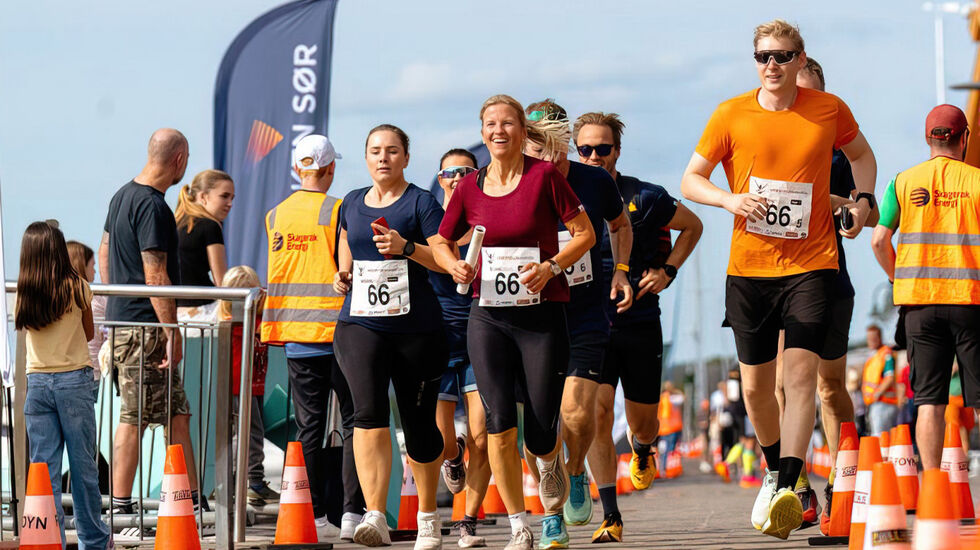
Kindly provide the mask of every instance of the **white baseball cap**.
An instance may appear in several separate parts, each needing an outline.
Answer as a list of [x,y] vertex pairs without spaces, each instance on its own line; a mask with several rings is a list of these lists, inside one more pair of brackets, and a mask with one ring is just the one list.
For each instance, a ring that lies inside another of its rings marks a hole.
[[341,155],[337,153],[328,138],[322,135],[313,134],[303,137],[296,145],[293,152],[293,163],[295,167],[301,170],[316,170],[328,166],[336,159],[342,159]]

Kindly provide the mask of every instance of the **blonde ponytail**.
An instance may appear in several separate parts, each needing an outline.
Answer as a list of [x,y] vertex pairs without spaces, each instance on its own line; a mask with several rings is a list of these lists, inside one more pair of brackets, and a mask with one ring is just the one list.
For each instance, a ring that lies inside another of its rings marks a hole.
[[175,218],[178,226],[186,226],[188,232],[192,231],[195,218],[206,218],[221,223],[208,212],[197,200],[201,194],[209,192],[216,187],[220,181],[231,181],[231,177],[224,171],[209,169],[196,174],[190,184],[185,184],[179,192],[177,206],[175,210]]

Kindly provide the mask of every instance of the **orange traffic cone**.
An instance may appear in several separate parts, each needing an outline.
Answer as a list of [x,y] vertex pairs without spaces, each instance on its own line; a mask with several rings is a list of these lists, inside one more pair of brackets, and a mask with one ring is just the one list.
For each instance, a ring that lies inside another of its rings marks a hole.
[[941,470],[948,472],[955,513],[961,519],[974,519],[974,509],[968,481],[968,464],[962,446],[960,434],[960,427],[958,423],[953,422],[946,425],[941,464]]
[[673,479],[678,477],[683,474],[681,455],[678,451],[673,451],[667,454],[667,466],[666,477],[669,479]]
[[836,467],[829,526],[826,536],[845,537],[849,535],[850,529],[858,461],[858,438],[855,424],[851,422],[841,422]]
[[890,443],[891,439],[889,431],[884,431],[880,433],[879,437],[882,459],[882,461],[889,461],[890,453]]
[[919,496],[917,507],[917,513],[914,524],[913,550],[942,550],[959,547],[960,542],[959,521],[955,514],[948,474],[939,469],[931,469],[923,472],[923,477],[922,481],[923,489]]
[[490,514],[506,515],[507,511],[501,497],[493,475],[491,474],[486,494],[484,498],[483,506],[485,513]]
[[418,530],[417,518],[419,507],[419,500],[417,488],[411,468],[406,459],[405,463],[403,483],[401,492],[399,508],[397,530]]
[[[452,521],[460,521],[465,517],[467,497],[466,499],[467,490],[464,490],[454,495],[453,506]],[[477,519],[485,519],[485,512],[484,507],[482,505],[478,508]]]
[[301,443],[297,441],[288,442],[282,477],[279,511],[274,544],[309,544],[318,542],[309,483]]
[[522,461],[523,469],[523,488],[525,508],[529,514],[536,514],[540,515],[544,513],[544,509],[540,500],[538,484],[531,473],[526,463]]
[[57,520],[56,507],[47,463],[30,463],[20,534],[20,548],[27,550],[62,550],[61,528]]
[[183,449],[180,444],[167,446],[161,490],[156,534],[154,546],[154,550],[200,550],[200,543]]
[[894,464],[898,480],[900,492],[904,506],[907,511],[914,511],[918,500],[919,486],[917,464],[915,459],[909,426],[905,424],[895,427],[890,454],[890,461]]
[[[617,477],[616,481],[617,489],[617,495],[631,494],[634,490],[630,476],[629,469],[629,463],[632,455],[628,453],[623,454],[619,455],[617,466]],[[658,466],[658,475],[661,470]]]
[[867,511],[872,485],[872,468],[874,464],[881,462],[881,457],[878,437],[872,436],[860,437],[860,444],[857,473],[855,479],[855,487],[848,546],[849,550],[861,550],[864,542],[867,516]]
[[905,510],[900,497],[894,465],[889,462],[880,462],[873,465],[872,488],[869,505],[867,509],[867,517],[864,544],[864,548],[880,550],[910,550],[910,540],[906,524]]

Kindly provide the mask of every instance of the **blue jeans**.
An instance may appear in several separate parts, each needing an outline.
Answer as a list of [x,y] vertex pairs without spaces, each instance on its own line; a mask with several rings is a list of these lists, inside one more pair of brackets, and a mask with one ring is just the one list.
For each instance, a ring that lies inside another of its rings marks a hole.
[[29,441],[31,462],[45,462],[48,466],[62,540],[64,545],[64,513],[61,504],[61,483],[63,454],[66,445],[71,472],[74,515],[80,550],[105,550],[109,540],[109,528],[101,519],[101,498],[97,460],[96,424],[94,408],[98,392],[98,382],[94,380],[92,368],[88,367],[62,373],[34,373],[27,375],[28,387],[24,411]]
[[880,402],[875,402],[868,407],[867,418],[869,431],[869,435],[878,436],[881,432],[888,431],[896,425],[896,421],[899,411],[898,406]]

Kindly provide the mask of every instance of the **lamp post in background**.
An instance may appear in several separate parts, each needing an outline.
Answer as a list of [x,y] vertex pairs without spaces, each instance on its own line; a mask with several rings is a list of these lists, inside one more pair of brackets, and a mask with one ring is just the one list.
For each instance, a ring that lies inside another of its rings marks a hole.
[[964,16],[968,16],[976,4],[970,3],[964,3],[952,1],[940,2],[924,2],[922,6],[924,11],[934,13],[934,22],[936,86],[936,92],[937,104],[946,104],[944,58],[944,30],[943,15],[948,14],[954,14]]

